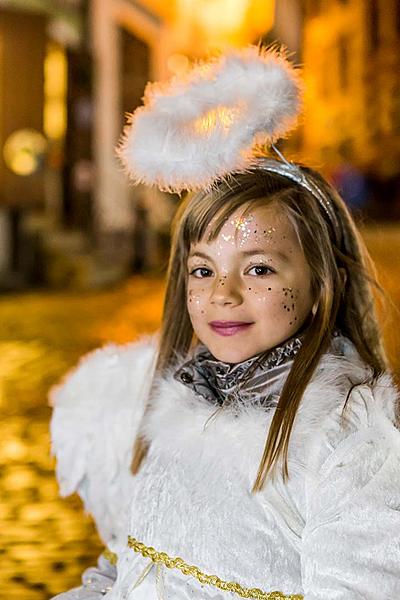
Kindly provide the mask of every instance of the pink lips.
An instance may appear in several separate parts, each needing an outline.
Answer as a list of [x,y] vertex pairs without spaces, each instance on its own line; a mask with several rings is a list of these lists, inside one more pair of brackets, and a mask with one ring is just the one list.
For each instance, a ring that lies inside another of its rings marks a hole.
[[213,321],[208,324],[212,330],[222,336],[231,336],[243,331],[247,330],[253,323],[249,322],[225,321]]

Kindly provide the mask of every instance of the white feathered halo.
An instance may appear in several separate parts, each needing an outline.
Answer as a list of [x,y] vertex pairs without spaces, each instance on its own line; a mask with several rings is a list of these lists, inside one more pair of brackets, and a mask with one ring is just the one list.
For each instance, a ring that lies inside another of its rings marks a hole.
[[207,63],[196,64],[184,77],[177,77],[166,83],[151,83],[146,86],[144,104],[130,116],[117,152],[132,182],[158,186],[161,190],[177,192],[211,187],[215,180],[226,177],[231,173],[248,169],[254,161],[254,148],[260,145],[270,144],[283,137],[295,126],[301,103],[301,82],[296,70],[283,54],[275,50],[251,46],[244,49],[232,51]]

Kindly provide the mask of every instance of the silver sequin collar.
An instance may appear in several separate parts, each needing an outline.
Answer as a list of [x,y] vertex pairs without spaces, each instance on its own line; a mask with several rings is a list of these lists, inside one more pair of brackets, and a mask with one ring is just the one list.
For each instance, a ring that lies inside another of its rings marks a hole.
[[204,346],[198,347],[193,358],[182,365],[173,376],[179,381],[209,401],[220,406],[226,406],[234,401],[247,402],[256,402],[267,407],[275,406],[294,358],[301,346],[301,337],[295,337],[276,347],[267,354],[258,355],[239,363],[231,364],[216,360]]

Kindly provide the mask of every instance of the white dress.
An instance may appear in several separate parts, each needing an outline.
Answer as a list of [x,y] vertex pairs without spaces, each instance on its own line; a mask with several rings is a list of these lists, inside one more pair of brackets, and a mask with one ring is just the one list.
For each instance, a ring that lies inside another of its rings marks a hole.
[[[305,393],[293,428],[289,453],[289,481],[285,484],[280,475],[257,494],[251,492],[274,408],[267,410],[256,402],[250,405],[234,404],[215,415],[215,406],[174,379],[172,374],[159,382],[152,406],[145,420],[144,434],[151,443],[147,458],[137,476],[132,476],[129,469],[133,442],[142,415],[151,375],[154,353],[151,342],[120,346],[110,345],[83,358],[79,366],[51,393],[54,410],[51,426],[53,451],[57,458],[57,475],[63,496],[77,490],[95,521],[105,545],[119,556],[116,569],[102,559],[100,566],[85,573],[82,587],[57,596],[58,600],[223,600],[240,597],[211,585],[201,585],[196,578],[152,562],[126,545],[128,535],[172,557],[178,556],[203,572],[249,588],[303,595],[305,600],[400,600],[400,434],[395,425],[396,391],[388,374],[369,384],[370,374],[348,342],[343,344],[344,356],[325,355]],[[342,418],[343,407],[351,388],[347,406]]]

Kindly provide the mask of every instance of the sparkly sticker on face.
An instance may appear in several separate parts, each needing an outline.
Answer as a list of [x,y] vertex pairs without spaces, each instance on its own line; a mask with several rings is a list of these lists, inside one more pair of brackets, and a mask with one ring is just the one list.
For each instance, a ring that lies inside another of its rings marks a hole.
[[238,238],[239,247],[243,247],[246,243],[252,234],[254,227],[251,226],[251,223],[255,220],[253,215],[248,216],[243,216],[236,219],[231,223],[235,226],[236,233]]
[[222,232],[221,237],[225,242],[234,242],[234,236],[229,234],[230,235],[223,234]]
[[[222,231],[220,234],[221,240],[228,243],[236,244],[240,247],[244,247],[252,237],[257,246],[265,242],[270,243],[273,241],[276,228],[271,226],[266,229],[262,230],[255,229],[254,226],[255,217],[251,214],[246,215],[242,215],[228,222],[235,229],[234,233],[226,233]],[[221,255],[221,248],[217,253],[218,257]]]
[[239,245],[243,246],[252,236],[257,246],[258,245],[266,242],[270,243],[273,241],[276,228],[272,226],[268,228],[261,231],[257,229],[254,229],[253,223],[255,219],[253,215],[249,215],[238,218],[233,222],[231,223],[235,225],[236,229],[240,234]]

